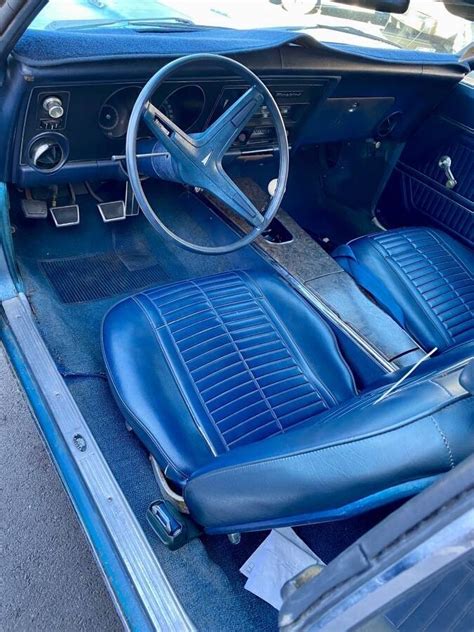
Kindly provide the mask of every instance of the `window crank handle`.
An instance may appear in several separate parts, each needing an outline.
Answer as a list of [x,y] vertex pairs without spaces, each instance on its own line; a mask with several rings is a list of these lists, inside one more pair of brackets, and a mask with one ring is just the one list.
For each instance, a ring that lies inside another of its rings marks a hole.
[[443,169],[447,179],[445,185],[449,189],[453,189],[457,185],[457,181],[454,177],[453,173],[451,169],[452,161],[450,157],[445,155],[439,159],[438,166]]

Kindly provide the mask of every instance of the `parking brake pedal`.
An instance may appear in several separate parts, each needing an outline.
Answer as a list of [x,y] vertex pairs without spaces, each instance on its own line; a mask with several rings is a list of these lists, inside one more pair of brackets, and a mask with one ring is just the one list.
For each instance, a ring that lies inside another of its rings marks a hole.
[[21,207],[24,214],[26,218],[31,219],[40,219],[47,218],[48,212],[48,208],[46,200],[37,200],[33,198],[32,194],[30,189],[26,189],[25,194],[25,198],[21,200]]

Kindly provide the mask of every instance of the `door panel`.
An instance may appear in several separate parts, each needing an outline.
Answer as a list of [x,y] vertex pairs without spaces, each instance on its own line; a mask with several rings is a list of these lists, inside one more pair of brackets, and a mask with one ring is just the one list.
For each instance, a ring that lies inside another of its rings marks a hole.
[[[472,246],[474,245],[474,87],[465,82],[459,84],[446,101],[432,114],[407,143],[380,204],[383,214],[390,218],[391,222],[399,220],[412,224],[424,224],[438,226]],[[442,156],[449,156],[452,164],[451,169],[457,182],[453,190],[446,187],[447,176],[438,163]]]

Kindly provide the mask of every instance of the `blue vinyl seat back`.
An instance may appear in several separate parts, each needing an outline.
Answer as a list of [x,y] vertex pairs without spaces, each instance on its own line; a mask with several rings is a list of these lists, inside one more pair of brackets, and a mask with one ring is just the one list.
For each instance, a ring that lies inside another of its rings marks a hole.
[[147,292],[136,299],[152,318],[156,329],[173,350],[170,354],[170,362],[186,386],[192,388],[192,406],[207,423],[206,430],[217,452],[278,434],[325,410],[336,402],[332,393],[311,374],[295,346],[284,327],[270,311],[256,287],[236,274],[228,274],[218,279],[203,279]]
[[[282,284],[268,277],[265,294],[244,272],[230,272],[222,275],[151,289],[119,303],[106,318],[103,329],[104,355],[111,383],[119,403],[133,426],[145,416],[147,420],[146,429],[140,424],[137,430],[151,451],[156,450],[154,436],[163,426],[168,428],[165,442],[162,436],[160,449],[166,452],[165,460],[158,458],[171,478],[181,482],[211,457],[239,446],[286,432],[355,394],[355,386],[352,374],[341,356],[334,335],[313,312],[301,309],[302,300],[283,286],[287,297],[281,296]],[[182,433],[189,435],[189,449],[182,446]],[[192,420],[193,433],[188,434],[186,425]]]
[[347,245],[336,249],[333,254],[340,264],[427,350],[436,346],[441,350],[474,339],[474,253],[467,247],[441,231],[429,228],[403,228],[365,236],[354,240]]
[[[105,317],[102,334],[103,354],[111,387],[125,419],[158,462],[168,480],[181,490],[192,516],[210,533],[239,531],[326,520],[347,516],[407,495],[413,494],[474,450],[474,400],[454,375],[447,390],[438,386],[432,377],[472,358],[474,345],[461,345],[433,361],[431,374],[418,382],[411,380],[404,390],[376,405],[376,399],[387,386],[387,379],[363,394],[357,391],[351,369],[330,327],[308,303],[278,276],[233,272],[146,290],[117,304]],[[446,409],[456,410],[456,425]]]

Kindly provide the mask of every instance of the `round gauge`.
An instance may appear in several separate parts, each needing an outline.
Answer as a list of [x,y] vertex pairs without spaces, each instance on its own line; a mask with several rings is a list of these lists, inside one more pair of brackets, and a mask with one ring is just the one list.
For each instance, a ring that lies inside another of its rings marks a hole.
[[140,88],[136,86],[127,86],[112,93],[103,104],[100,110],[98,118],[98,125],[106,136],[110,138],[120,138],[126,134],[129,118],[136,100],[140,92]]
[[171,92],[161,104],[159,108],[165,115],[179,126],[184,131],[190,130],[199,120],[203,112],[205,104],[205,95],[203,90],[199,85],[192,84],[182,86]]
[[108,133],[114,130],[119,123],[120,118],[118,110],[114,106],[109,103],[105,103],[102,107],[99,114],[99,126]]

